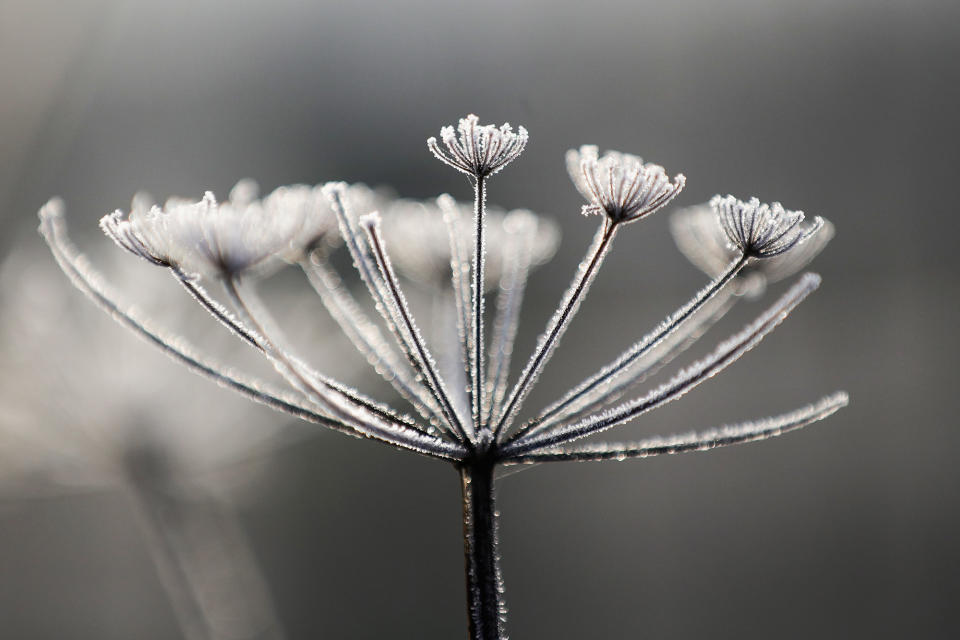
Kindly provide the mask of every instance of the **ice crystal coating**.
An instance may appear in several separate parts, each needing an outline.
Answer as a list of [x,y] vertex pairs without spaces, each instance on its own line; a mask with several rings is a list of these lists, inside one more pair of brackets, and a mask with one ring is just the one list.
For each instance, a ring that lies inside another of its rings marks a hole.
[[515,133],[507,122],[498,128],[494,125],[480,125],[477,115],[471,114],[459,121],[456,132],[452,126],[446,126],[441,129],[440,137],[447,151],[441,149],[435,137],[428,138],[427,144],[430,151],[441,161],[454,168],[475,178],[482,178],[495,174],[521,154],[528,140],[528,131],[520,125]]
[[678,174],[670,181],[663,167],[650,163],[644,164],[640,157],[615,151],[606,151],[601,158],[595,145],[584,145],[578,150],[568,150],[566,157],[567,169],[576,189],[591,203],[582,207],[583,214],[588,215],[604,213],[615,223],[628,222],[640,219],[654,212],[672,200],[685,186],[685,175]]
[[336,221],[319,187],[296,186],[279,188],[260,201],[255,199],[256,187],[251,181],[241,181],[231,192],[231,198],[220,204],[210,191],[198,202],[177,198],[168,199],[163,208],[147,205],[143,198],[136,198],[128,215],[119,210],[102,218],[100,224],[104,232],[120,246],[156,265],[172,266],[189,273],[230,277],[265,267],[274,259],[295,259],[317,245],[335,229]]
[[769,258],[783,254],[805,241],[819,231],[825,221],[818,216],[808,225],[800,225],[804,220],[804,212],[787,210],[778,202],[763,204],[755,197],[746,202],[740,200],[731,195],[723,196],[716,195],[710,200],[710,205],[717,213],[720,225],[728,240],[741,252],[751,257],[760,258]]
[[849,396],[844,392],[837,392],[799,409],[780,415],[718,427],[699,432],[690,432],[669,436],[656,436],[634,443],[595,443],[547,449],[535,454],[517,456],[511,460],[510,464],[568,460],[573,461],[588,461],[623,460],[698,451],[776,437],[823,419],[848,404]]
[[[706,203],[674,211],[670,218],[671,231],[678,248],[693,264],[711,277],[716,277],[726,269],[730,262],[741,255],[739,249],[731,243],[721,225],[716,211]],[[782,280],[800,271],[822,251],[834,235],[834,226],[824,218],[819,229],[813,229],[815,222],[803,221],[799,228],[807,236],[788,251],[764,260],[751,260],[737,278],[737,293],[754,299],[762,294],[767,284]]]

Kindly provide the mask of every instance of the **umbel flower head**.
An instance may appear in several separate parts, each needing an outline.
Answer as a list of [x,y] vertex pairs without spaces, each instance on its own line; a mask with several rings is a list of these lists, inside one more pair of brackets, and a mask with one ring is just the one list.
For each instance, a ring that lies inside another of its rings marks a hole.
[[299,185],[277,189],[261,201],[255,199],[256,184],[244,179],[231,191],[231,198],[219,204],[212,192],[207,192],[199,202],[171,197],[163,208],[148,204],[143,198],[135,200],[129,215],[119,210],[101,218],[101,229],[122,247],[156,265],[175,267],[185,272],[228,277],[264,267],[277,258],[295,259],[323,240],[335,227],[335,220],[320,189]]
[[[473,225],[459,224],[463,212],[449,197],[435,207],[415,207],[419,215],[433,215],[447,225],[448,251],[426,269],[438,273],[449,258],[451,286],[438,294],[454,298],[456,331],[443,331],[442,356],[460,356],[454,367],[439,366],[430,342],[421,330],[395,270],[396,241],[413,246],[411,238],[393,234],[383,217],[343,182],[325,185],[343,242],[380,318],[372,317],[337,273],[336,262],[315,251],[297,261],[333,317],[377,372],[412,406],[417,415],[407,415],[333,379],[287,347],[254,285],[203,247],[201,258],[216,267],[227,301],[223,304],[178,271],[173,248],[183,250],[184,227],[194,239],[216,234],[220,222],[204,203],[182,212],[197,219],[130,229],[112,221],[104,229],[124,247],[157,265],[172,267],[188,291],[224,325],[268,359],[299,395],[296,400],[281,398],[183,352],[175,343],[159,341],[169,355],[247,396],[305,420],[452,463],[461,475],[470,635],[473,640],[497,640],[503,637],[502,581],[496,547],[495,471],[502,466],[568,460],[583,461],[620,460],[708,449],[778,436],[826,417],[848,402],[842,391],[778,416],[633,443],[580,443],[583,439],[629,422],[685,395],[751,350],[819,286],[820,276],[805,274],[755,320],[716,345],[707,356],[676,371],[667,381],[624,401],[620,397],[670,361],[706,332],[736,298],[724,298],[730,284],[752,259],[788,254],[814,232],[800,225],[801,214],[719,198],[716,207],[725,230],[738,251],[729,264],[686,303],[609,362],[527,420],[519,421],[520,411],[576,315],[621,226],[647,216],[675,198],[685,184],[681,173],[671,180],[660,166],[644,163],[636,156],[612,152],[599,156],[596,147],[586,146],[566,157],[574,183],[588,201],[585,213],[604,213],[584,257],[515,382],[510,382],[511,361],[524,289],[534,258],[530,219],[528,213],[503,228],[503,241],[523,250],[508,249],[497,294],[492,332],[484,331],[486,254],[485,233],[490,222],[485,179],[518,156],[527,141],[526,130],[480,125],[474,115],[460,120],[458,134],[449,126],[441,130],[445,151],[431,138],[427,146],[440,160],[474,179]],[[57,260],[75,283],[128,327],[157,342],[155,335],[120,310],[65,239],[62,220],[42,211],[42,229]],[[278,252],[293,232],[277,233],[272,221],[237,219],[238,231],[262,225],[267,240],[253,240],[256,256]],[[247,238],[222,232],[239,247],[246,247]],[[413,231],[418,249],[426,237]],[[443,239],[434,235],[428,243],[439,247]]]
[[755,197],[746,202],[739,200],[731,195],[717,196],[711,199],[710,204],[717,212],[721,227],[729,240],[735,247],[748,256],[758,258],[769,258],[783,254],[800,244],[815,234],[824,224],[823,219],[816,217],[810,224],[803,226],[804,212],[787,210],[778,202],[763,204]]
[[447,151],[441,149],[435,137],[430,137],[427,141],[428,148],[438,159],[452,167],[475,178],[484,178],[498,172],[520,155],[524,149],[528,140],[527,130],[520,125],[515,133],[507,122],[498,128],[494,125],[479,125],[479,118],[471,113],[460,121],[455,132],[453,126],[446,126],[441,129],[441,140]]
[[677,174],[671,183],[663,167],[650,163],[644,164],[640,157],[615,151],[608,151],[600,158],[597,146],[585,145],[578,150],[569,150],[566,155],[567,169],[576,188],[590,203],[582,208],[583,215],[604,214],[614,223],[629,222],[640,219],[654,212],[675,198],[685,185],[685,175]]
[[[674,211],[670,217],[671,231],[678,248],[692,263],[711,277],[718,277],[742,252],[737,246],[732,244],[722,227],[716,210],[708,204],[701,204]],[[753,298],[759,297],[764,291],[767,284],[782,280],[800,271],[822,251],[834,235],[834,227],[827,219],[820,218],[820,228],[815,230],[816,222],[805,220],[799,224],[799,230],[806,237],[790,250],[765,259],[750,261],[736,278],[737,294]]]

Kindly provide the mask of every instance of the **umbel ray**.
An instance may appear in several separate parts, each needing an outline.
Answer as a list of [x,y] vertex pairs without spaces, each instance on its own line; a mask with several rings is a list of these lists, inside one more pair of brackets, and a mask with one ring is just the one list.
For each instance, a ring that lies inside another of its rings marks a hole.
[[[438,251],[447,260],[457,328],[456,344],[442,343],[436,353],[460,365],[443,370],[419,328],[402,289],[379,210],[393,206],[365,188],[341,183],[280,188],[259,201],[244,182],[222,203],[209,193],[198,202],[172,198],[162,207],[138,204],[128,213],[118,211],[103,218],[100,226],[120,247],[166,270],[223,325],[271,362],[291,388],[285,392],[228,370],[176,336],[170,336],[124,302],[67,239],[60,201],[51,201],[40,211],[41,231],[60,265],[76,286],[120,322],[190,368],[257,401],[301,419],[453,464],[462,484],[469,633],[474,640],[504,638],[505,603],[497,545],[494,472],[503,466],[549,462],[621,460],[708,449],[774,437],[820,420],[848,403],[847,395],[839,391],[781,415],[634,442],[581,442],[584,438],[617,427],[678,398],[730,365],[769,334],[821,281],[808,272],[753,321],[659,385],[623,401],[624,396],[704,334],[743,293],[756,292],[756,282],[781,278],[803,267],[825,243],[833,229],[824,220],[756,201],[717,196],[695,216],[683,211],[673,229],[685,253],[712,278],[691,300],[609,362],[526,421],[517,420],[525,401],[557,348],[620,231],[662,208],[680,193],[686,180],[636,156],[584,146],[567,154],[568,172],[586,202],[581,212],[598,220],[597,231],[558,306],[513,385],[508,376],[524,289],[545,226],[530,212],[511,212],[512,223],[492,234],[486,202],[490,179],[521,155],[529,136],[523,127],[483,125],[471,114],[426,143],[437,158],[466,175],[475,193],[472,213],[446,196],[424,205],[446,229],[448,243]],[[298,265],[347,336],[414,411],[406,414],[343,384],[310,365],[288,347],[255,286],[259,274],[283,264]],[[327,259],[336,241],[344,244],[381,318],[371,317]],[[497,288],[491,331],[486,327],[486,291]],[[213,282],[222,287],[223,301],[214,297],[204,285]],[[491,235],[500,244],[487,247]]]

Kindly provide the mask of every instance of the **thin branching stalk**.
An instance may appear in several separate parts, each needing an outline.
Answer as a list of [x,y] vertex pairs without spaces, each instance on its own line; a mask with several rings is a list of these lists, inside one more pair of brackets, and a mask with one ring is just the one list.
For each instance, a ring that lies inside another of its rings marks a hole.
[[673,379],[642,397],[603,412],[586,416],[572,425],[561,427],[538,435],[521,438],[503,447],[503,454],[509,457],[539,449],[552,447],[597,433],[631,420],[639,415],[677,399],[731,364],[752,348],[780,323],[802,300],[819,286],[820,277],[808,273],[776,303],[740,332],[722,343],[710,355],[678,373]]
[[485,392],[484,373],[485,338],[484,331],[484,286],[485,258],[484,232],[485,220],[486,188],[485,176],[479,175],[474,180],[474,208],[475,252],[473,257],[472,274],[473,272],[471,325],[472,329],[472,374],[471,378],[472,390],[471,398],[474,432],[479,433],[482,427],[481,423],[484,413],[484,398]]
[[416,326],[385,250],[379,228],[379,217],[371,216],[364,219],[364,223],[377,265],[386,284],[401,325],[411,338],[417,358],[422,364],[431,386],[436,390],[437,398],[447,422],[462,442],[467,444],[470,440],[457,413],[450,400],[444,384],[436,370],[434,361],[425,344],[419,331]]
[[238,377],[222,365],[197,354],[197,350],[181,338],[172,338],[155,329],[130,306],[118,303],[118,297],[104,285],[102,277],[96,272],[83,255],[78,253],[68,240],[62,219],[58,214],[48,212],[41,229],[57,262],[76,287],[86,294],[92,301],[120,324],[125,326],[175,360],[222,386],[233,389],[252,400],[306,421],[315,423],[360,437],[368,437],[339,421],[316,412],[280,392],[272,391],[264,382]]
[[738,298],[727,288],[724,292],[715,297],[693,318],[680,326],[656,347],[637,359],[626,373],[619,376],[615,383],[597,387],[540,425],[543,429],[549,426],[564,424],[616,400],[621,397],[631,388],[641,383],[670,363],[694,344],[715,324],[726,315]]
[[849,403],[849,396],[843,392],[839,392],[821,399],[815,403],[786,414],[712,429],[669,437],[656,437],[634,443],[604,443],[574,447],[559,447],[530,454],[521,454],[503,458],[503,464],[531,464],[556,461],[589,461],[622,460],[700,451],[772,438],[796,430],[825,418]]
[[496,422],[493,432],[494,440],[498,439],[507,424],[511,421],[535,382],[539,374],[551,356],[557,343],[562,336],[576,311],[583,296],[589,288],[598,268],[602,262],[619,225],[605,218],[597,234],[587,257],[581,265],[557,312],[551,319],[547,329],[541,337],[535,351],[512,391]]
[[308,369],[305,365],[285,352],[263,334],[263,326],[252,314],[245,297],[252,295],[248,291],[244,294],[235,279],[226,279],[223,284],[231,301],[247,323],[254,327],[261,337],[258,345],[288,382],[303,393],[326,412],[360,429],[370,429],[386,437],[403,441],[410,447],[421,446],[431,442],[434,446],[446,446],[445,442],[436,438],[417,425],[411,424],[390,410],[356,394]]
[[592,391],[604,385],[625,371],[639,359],[659,345],[728,284],[748,262],[748,256],[743,255],[731,263],[725,271],[710,283],[685,305],[663,321],[655,331],[645,336],[623,353],[615,360],[575,387],[558,401],[548,407],[538,416],[516,431],[511,438],[511,441],[543,430],[556,422],[555,418]]
[[270,359],[288,367],[298,375],[303,376],[303,382],[315,393],[325,398],[331,395],[334,400],[338,399],[359,410],[368,412],[378,419],[427,434],[427,431],[408,416],[399,413],[384,404],[379,403],[348,387],[317,372],[291,354],[284,342],[276,323],[260,300],[254,289],[247,284],[235,279],[229,279],[224,282],[225,289],[244,322],[255,329],[250,333],[258,339],[257,346]]
[[[421,338],[410,330],[415,328],[409,313],[400,308],[402,301],[398,285],[387,281],[388,271],[384,271],[368,242],[357,228],[357,224],[343,199],[343,185],[335,185],[327,190],[339,222],[341,231],[355,264],[388,328],[417,374],[422,377],[426,388],[440,408],[442,420],[436,424],[455,440],[461,440],[463,430],[462,425],[436,375],[435,370],[431,376],[432,363],[425,359],[428,354]],[[387,260],[385,253],[380,257]]]
[[414,380],[409,367],[396,353],[392,345],[386,341],[379,329],[367,316],[336,274],[322,262],[311,256],[310,260],[300,263],[308,279],[329,312],[348,338],[379,374],[395,388],[400,395],[411,403],[422,417],[433,424],[439,411],[432,397]]

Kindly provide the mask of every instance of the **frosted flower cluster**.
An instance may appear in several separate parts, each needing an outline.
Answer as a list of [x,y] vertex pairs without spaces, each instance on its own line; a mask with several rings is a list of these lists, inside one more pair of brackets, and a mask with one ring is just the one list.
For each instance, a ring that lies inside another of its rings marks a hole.
[[597,146],[585,145],[578,150],[568,150],[566,158],[568,171],[577,189],[590,203],[582,208],[584,215],[604,214],[617,223],[638,220],[654,212],[675,198],[685,185],[685,176],[678,174],[671,183],[663,167],[650,163],[645,163],[637,156],[608,150],[600,157]]
[[[807,249],[825,224],[818,218],[806,226],[800,212],[719,195],[711,203],[716,223],[724,234],[725,265],[716,245],[699,247],[711,279],[686,303],[604,365],[527,419],[520,412],[575,318],[620,230],[651,215],[678,196],[686,181],[681,173],[670,179],[663,168],[632,155],[583,146],[566,154],[570,178],[587,203],[582,212],[602,214],[584,257],[525,362],[514,377],[512,362],[526,284],[531,269],[554,252],[556,230],[531,212],[496,213],[487,208],[489,177],[519,158],[529,138],[525,129],[481,124],[471,115],[442,130],[427,146],[439,160],[468,176],[474,195],[472,215],[448,195],[429,203],[391,202],[362,187],[334,181],[318,189],[330,203],[321,207],[313,187],[258,201],[235,195],[223,206],[211,198],[104,218],[104,230],[124,248],[157,266],[168,267],[192,297],[230,331],[267,360],[292,388],[293,397],[270,392],[267,386],[211,364],[207,358],[162,337],[120,305],[67,239],[62,217],[54,210],[41,211],[41,229],[60,265],[74,283],[117,320],[193,370],[270,407],[341,432],[451,463],[461,476],[470,638],[477,640],[504,638],[503,582],[497,551],[496,471],[505,466],[560,461],[621,460],[708,449],[774,437],[821,420],[847,404],[847,394],[838,391],[780,415],[631,442],[582,442],[681,398],[752,350],[821,284],[818,275],[805,273],[751,322],[719,342],[707,355],[678,369],[661,384],[621,399],[709,331],[738,299],[740,276],[759,262],[779,260],[772,272],[781,275],[801,267],[815,252]],[[295,261],[348,340],[409,405],[409,414],[352,388],[311,365],[302,353],[289,345],[250,273],[275,260]],[[447,330],[428,337],[404,291],[404,275],[429,284],[453,313]],[[332,228],[318,220],[333,213],[339,237],[370,299],[365,305],[341,273],[331,251],[318,249],[315,228]],[[223,291],[216,297],[193,272],[209,275]],[[706,233],[699,225],[687,225],[693,235]]]
[[477,115],[471,114],[459,121],[456,132],[452,126],[442,127],[440,137],[446,150],[441,149],[435,137],[429,138],[427,142],[428,148],[438,159],[459,171],[475,177],[481,178],[495,174],[519,156],[527,145],[528,133],[522,125],[515,133],[509,124],[505,123],[498,128],[494,125],[480,125]]
[[[738,256],[739,248],[730,242],[720,223],[716,209],[709,204],[702,204],[675,211],[670,218],[671,230],[678,247],[691,262],[711,277],[717,277]],[[761,296],[767,285],[784,279],[800,271],[822,251],[834,235],[834,227],[827,219],[819,218],[818,229],[813,227],[818,223],[804,220],[800,223],[798,231],[803,237],[792,249],[770,258],[751,261],[738,276],[735,283],[739,294],[752,298]]]
[[819,217],[814,219],[811,224],[803,226],[804,212],[787,210],[778,202],[770,204],[761,204],[757,198],[752,198],[748,201],[742,201],[730,195],[721,197],[717,195],[709,203],[717,212],[721,227],[729,240],[737,249],[753,257],[762,258],[771,258],[785,253],[800,244],[819,231],[824,221]]
[[129,214],[119,210],[101,219],[101,226],[105,233],[122,247],[156,265],[175,267],[189,273],[229,276],[259,268],[276,259],[297,259],[334,231],[335,222],[326,200],[319,189],[299,185],[277,189],[262,200],[255,199],[256,186],[249,181],[242,181],[232,190],[230,199],[219,204],[211,191],[198,202],[175,198],[168,200],[163,208],[136,199]]

